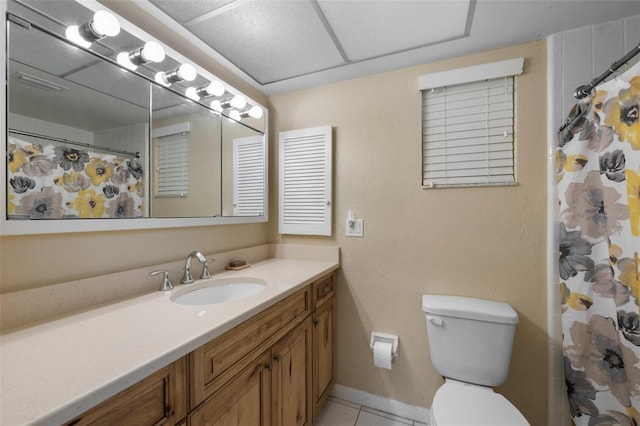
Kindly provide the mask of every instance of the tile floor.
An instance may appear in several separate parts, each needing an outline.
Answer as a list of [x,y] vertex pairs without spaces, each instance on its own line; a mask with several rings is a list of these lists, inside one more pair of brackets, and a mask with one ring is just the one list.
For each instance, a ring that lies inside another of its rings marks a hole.
[[427,426],[427,424],[422,422],[404,418],[353,403],[333,397],[329,397],[319,414],[314,426],[404,426],[408,425],[413,426]]

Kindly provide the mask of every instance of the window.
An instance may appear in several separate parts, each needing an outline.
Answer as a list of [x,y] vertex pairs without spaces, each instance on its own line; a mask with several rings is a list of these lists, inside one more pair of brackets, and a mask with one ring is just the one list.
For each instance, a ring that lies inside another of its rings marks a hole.
[[514,158],[514,76],[522,73],[523,57],[504,61],[420,76],[419,85],[422,95],[422,149],[423,153],[422,170],[422,184],[424,188],[459,186],[502,185],[515,185]]
[[332,202],[332,129],[330,125],[321,127],[279,132],[279,234],[321,235],[330,236],[332,229]]
[[190,123],[182,123],[177,125],[167,126],[153,130],[153,137],[156,143],[154,155],[155,159],[156,176],[155,183],[155,197],[185,197],[189,195],[189,141]]

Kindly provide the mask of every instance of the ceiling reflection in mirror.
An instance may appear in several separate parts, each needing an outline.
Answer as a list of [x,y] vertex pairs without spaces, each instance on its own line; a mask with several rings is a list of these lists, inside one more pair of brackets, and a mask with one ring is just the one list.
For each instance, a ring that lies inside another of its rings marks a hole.
[[[7,216],[9,220],[48,219],[256,217],[264,216],[266,207],[266,161],[265,120],[261,106],[240,103],[225,84],[204,77],[199,69],[190,76],[177,60],[166,55],[159,63],[138,61],[141,54],[148,60],[149,52],[139,51],[144,43],[126,32],[93,42],[90,51],[79,48],[65,39],[65,27],[91,21],[94,12],[71,0],[13,0],[9,2],[7,89]],[[136,65],[134,73],[116,62],[118,54]]]

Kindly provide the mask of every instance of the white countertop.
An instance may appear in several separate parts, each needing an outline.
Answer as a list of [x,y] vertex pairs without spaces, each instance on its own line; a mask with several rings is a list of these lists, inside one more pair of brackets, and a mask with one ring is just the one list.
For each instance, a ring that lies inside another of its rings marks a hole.
[[338,262],[299,260],[275,258],[260,262],[247,269],[216,274],[213,278],[240,277],[252,277],[265,280],[267,284],[264,290],[243,299],[214,305],[187,306],[170,302],[170,295],[184,286],[179,285],[170,292],[157,292],[112,303],[4,334],[0,338],[0,425],[5,426],[32,424],[59,424],[71,419],[181,357],[325,274],[338,268]]

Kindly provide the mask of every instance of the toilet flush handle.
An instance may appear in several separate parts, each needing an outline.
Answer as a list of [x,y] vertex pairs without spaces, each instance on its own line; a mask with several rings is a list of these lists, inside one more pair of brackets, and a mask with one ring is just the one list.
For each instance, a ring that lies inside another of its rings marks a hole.
[[443,320],[442,318],[429,315],[427,315],[427,320],[433,324],[437,325],[438,326],[442,326],[443,324]]

